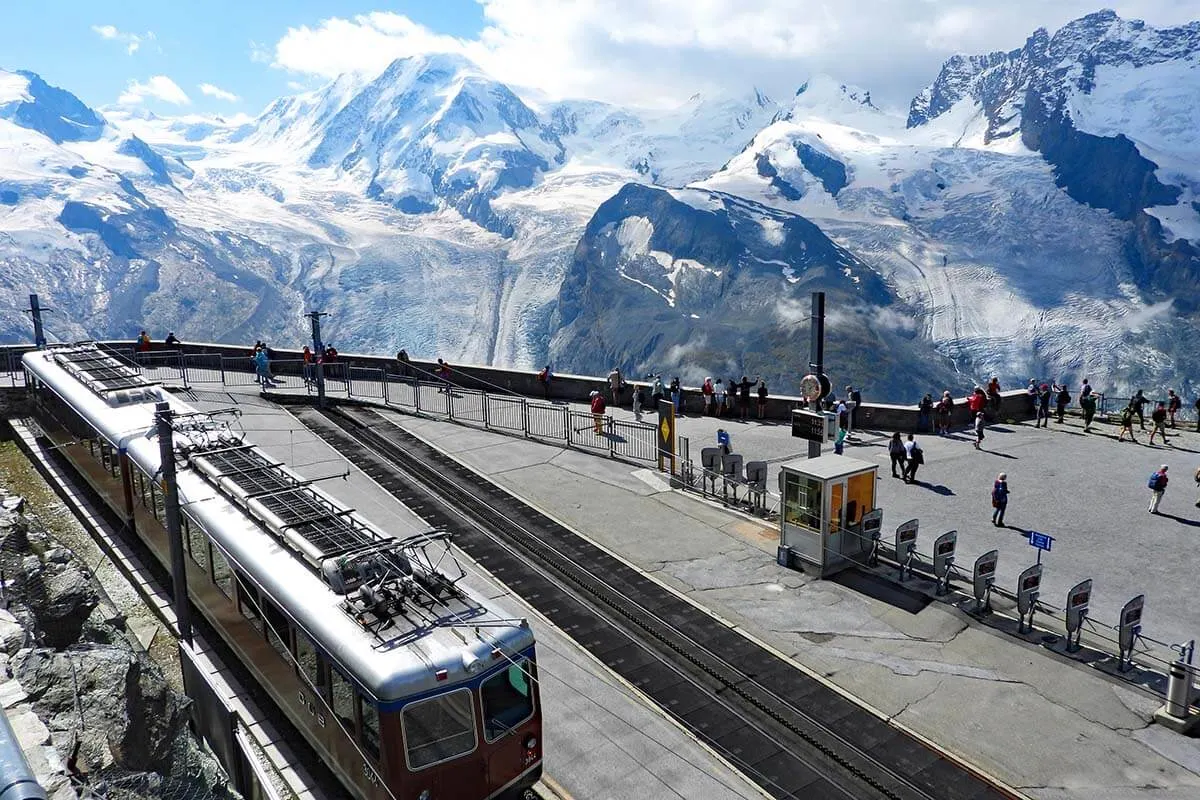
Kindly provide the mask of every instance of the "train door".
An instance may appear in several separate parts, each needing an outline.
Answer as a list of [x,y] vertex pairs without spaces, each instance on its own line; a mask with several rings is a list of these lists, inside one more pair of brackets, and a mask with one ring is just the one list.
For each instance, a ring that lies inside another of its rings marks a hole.
[[525,773],[541,759],[541,726],[537,718],[536,681],[533,661],[521,657],[505,668],[494,673],[483,680],[479,690],[482,716],[484,742],[488,752],[488,778],[490,790],[494,792],[509,785]]

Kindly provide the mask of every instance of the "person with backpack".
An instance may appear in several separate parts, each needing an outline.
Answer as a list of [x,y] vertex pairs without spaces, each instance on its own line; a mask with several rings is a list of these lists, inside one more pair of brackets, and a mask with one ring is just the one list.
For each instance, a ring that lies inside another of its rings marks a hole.
[[975,418],[974,427],[976,436],[976,440],[973,444],[975,449],[979,450],[985,437],[984,430],[986,426],[986,419],[984,411],[977,411]]
[[1150,477],[1147,485],[1151,492],[1151,497],[1148,512],[1151,514],[1159,514],[1158,508],[1168,484],[1168,475],[1167,477],[1168,465],[1164,464],[1155,472]]
[[1143,390],[1139,389],[1135,393],[1130,399],[1129,404],[1138,418],[1139,422],[1139,426],[1141,430],[1145,431],[1143,407],[1150,401],[1144,395]]
[[594,433],[598,435],[602,434],[603,421],[606,410],[606,403],[603,395],[600,391],[594,390],[590,393],[591,400],[590,407],[594,422]]
[[1151,414],[1152,424],[1152,428],[1148,443],[1153,444],[1153,438],[1156,433],[1160,435],[1163,444],[1166,444],[1165,424],[1167,419],[1167,412],[1165,404],[1159,401]]
[[1065,385],[1055,387],[1057,393],[1056,398],[1056,414],[1057,422],[1061,424],[1064,420],[1066,406],[1070,403],[1071,397],[1067,385]]
[[907,470],[905,473],[905,483],[914,483],[916,474],[919,467],[924,464],[924,457],[922,449],[912,434],[909,434],[904,445],[906,453],[906,462]]
[[[906,465],[907,455],[904,443],[899,432],[894,432],[888,444],[888,451],[891,462],[891,469],[892,477],[897,478],[904,477],[906,470]],[[896,474],[898,465],[900,474]]]
[[716,433],[716,438],[717,444],[723,454],[728,455],[731,451],[731,435],[724,429],[718,429]]
[[933,416],[934,405],[931,393],[926,393],[918,405],[919,416],[918,423],[918,431],[924,433],[929,431]]
[[550,367],[547,363],[537,374],[536,378],[542,389],[545,401],[550,399],[550,388],[552,377],[552,372]]
[[1134,415],[1133,405],[1128,405],[1121,411],[1121,428],[1118,441],[1124,441],[1125,435],[1128,431],[1131,442],[1136,443],[1132,426]]
[[1005,527],[1004,518],[1010,493],[1007,482],[1007,473],[1001,472],[994,483],[992,493],[992,504],[993,508],[992,519],[992,524],[997,527]]
[[1181,410],[1181,400],[1174,390],[1168,390],[1167,409],[1171,428],[1176,428],[1176,414]]
[[1086,395],[1081,391],[1079,402],[1084,423],[1084,432],[1090,432],[1097,408],[1097,399],[1094,393],[1089,391]]

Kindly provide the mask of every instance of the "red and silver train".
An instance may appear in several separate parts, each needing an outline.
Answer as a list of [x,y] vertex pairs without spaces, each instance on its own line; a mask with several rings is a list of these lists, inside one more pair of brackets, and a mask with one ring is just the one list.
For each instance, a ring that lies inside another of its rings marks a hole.
[[167,401],[172,412],[187,577],[191,601],[353,796],[367,800],[473,800],[517,796],[537,781],[542,771],[542,721],[537,685],[534,635],[526,621],[508,615],[460,585],[463,574],[445,534],[433,531],[402,538],[391,537],[221,424],[143,378],[136,369],[88,343],[27,353],[22,361],[45,434],[89,484],[169,569],[170,562],[162,491],[155,405]]

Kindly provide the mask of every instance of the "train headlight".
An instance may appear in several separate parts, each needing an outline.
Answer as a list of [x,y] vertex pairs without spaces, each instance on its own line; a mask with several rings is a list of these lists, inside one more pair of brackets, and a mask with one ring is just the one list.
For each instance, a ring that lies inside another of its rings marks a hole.
[[537,747],[538,741],[537,736],[530,734],[524,739],[524,748],[529,751],[533,751]]
[[429,789],[424,789],[418,796],[418,800],[428,800],[432,797],[431,793]]

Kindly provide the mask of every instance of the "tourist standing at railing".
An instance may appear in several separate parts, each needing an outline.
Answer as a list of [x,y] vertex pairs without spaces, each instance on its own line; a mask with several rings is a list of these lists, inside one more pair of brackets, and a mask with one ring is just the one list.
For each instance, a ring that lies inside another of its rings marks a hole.
[[712,413],[712,409],[714,394],[714,388],[711,376],[704,379],[701,389],[703,408],[703,415],[707,416]]
[[308,345],[305,345],[302,350],[303,370],[303,374],[305,382],[312,382],[314,377],[314,363],[312,351]]
[[1144,412],[1143,408],[1149,401],[1144,395],[1143,390],[1138,389],[1129,401],[1129,405],[1138,418],[1140,430],[1145,430],[1144,417]]
[[767,386],[764,380],[760,378],[757,385],[758,407],[758,419],[764,419],[767,405],[768,391]]
[[1176,414],[1181,410],[1181,400],[1174,390],[1168,390],[1167,409],[1170,421],[1170,428],[1176,428]]
[[270,371],[269,358],[267,353],[267,349],[264,344],[258,351],[254,357],[254,361],[258,380],[263,388],[269,388],[277,385]]
[[654,412],[658,413],[659,404],[664,396],[664,387],[660,375],[656,374],[652,376],[651,395],[651,399]]
[[1031,378],[1027,387],[1026,392],[1028,407],[1028,413],[1036,418],[1039,394],[1035,379]]
[[1197,413],[1196,432],[1200,433],[1200,396],[1194,403],[1194,408]]
[[164,345],[169,348],[180,344],[180,340],[177,338],[173,332],[169,332],[167,336],[164,341]]
[[1070,402],[1071,398],[1067,384],[1054,387],[1057,393],[1056,398],[1056,418],[1058,423],[1064,423],[1065,409]]
[[400,377],[410,377],[411,373],[411,366],[410,359],[405,349],[402,349],[398,351],[396,359],[398,363]]
[[948,435],[951,425],[953,408],[954,404],[950,392],[946,389],[936,407],[937,431],[939,435]]
[[438,367],[436,373],[437,377],[441,380],[443,385],[438,390],[439,393],[450,393],[450,385],[451,369],[449,364],[439,357],[437,360]]
[[138,352],[148,352],[151,348],[151,340],[146,330],[141,330],[135,342],[135,347]]
[[636,422],[641,422],[642,418],[644,399],[644,388],[640,385],[636,385],[633,392],[632,407]]
[[744,374],[737,385],[739,393],[739,403],[740,419],[745,422],[748,418],[750,403],[750,388],[754,385]]
[[934,405],[931,393],[926,393],[918,405],[919,418],[918,419],[918,432],[924,433],[929,431],[932,420]]
[[1035,427],[1048,427],[1050,416],[1051,388],[1047,383],[1042,383],[1039,388],[1038,395],[1038,402],[1037,415],[1035,421]]
[[999,381],[997,376],[993,376],[990,381],[986,389],[987,401],[988,406],[987,413],[994,419],[998,417],[1001,405],[1001,390]]
[[537,380],[542,388],[544,399],[549,401],[550,395],[550,386],[552,378],[552,372],[550,367],[547,363],[537,375]]
[[670,390],[671,400],[676,414],[681,415],[683,410],[682,405],[682,391],[681,382],[679,376],[674,376],[670,384]]
[[714,407],[713,410],[714,415],[720,417],[724,415],[726,400],[726,391],[724,382],[718,378],[713,384]]

